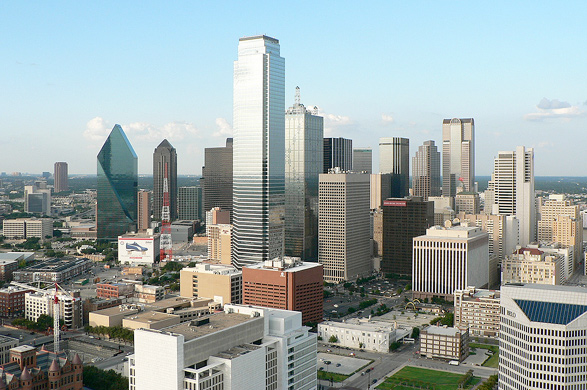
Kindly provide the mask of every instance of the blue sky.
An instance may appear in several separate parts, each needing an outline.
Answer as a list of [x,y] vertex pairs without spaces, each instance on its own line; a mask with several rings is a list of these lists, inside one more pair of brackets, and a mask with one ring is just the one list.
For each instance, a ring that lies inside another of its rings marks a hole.
[[286,105],[293,104],[295,86],[301,87],[302,104],[319,106],[325,117],[326,135],[352,138],[355,146],[372,146],[376,169],[378,137],[399,136],[410,138],[411,156],[425,139],[441,140],[442,118],[474,117],[476,122],[476,166],[478,175],[490,175],[495,153],[522,145],[535,147],[536,175],[587,175],[582,162],[587,126],[587,52],[584,48],[587,40],[587,1],[536,2],[390,1],[286,2],[149,2],[36,2],[2,1],[0,9],[0,171],[51,172],[55,161],[68,161],[70,173],[96,173],[96,154],[115,123],[121,124],[139,156],[139,173],[152,173],[152,150],[166,137],[178,150],[178,173],[201,174],[204,147],[221,146],[232,131],[232,69],[239,37],[264,33],[280,40],[281,52],[286,61]]

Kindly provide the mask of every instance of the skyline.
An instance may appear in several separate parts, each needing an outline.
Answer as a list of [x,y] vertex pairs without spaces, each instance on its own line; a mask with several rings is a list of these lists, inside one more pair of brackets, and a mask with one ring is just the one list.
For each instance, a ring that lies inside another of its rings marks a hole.
[[[380,137],[409,137],[411,158],[425,139],[442,144],[442,119],[474,117],[476,126],[476,174],[490,176],[497,151],[513,150],[519,145],[535,148],[536,175],[581,176],[579,148],[573,148],[587,122],[586,95],[580,82],[587,54],[575,46],[586,34],[581,17],[587,10],[587,5],[579,2],[502,4],[421,3],[393,4],[376,2],[365,5],[342,2],[339,8],[307,2],[286,11],[265,7],[263,2],[230,5],[181,3],[170,6],[148,1],[142,9],[108,2],[97,4],[38,4],[4,3],[0,5],[0,33],[13,38],[5,42],[0,61],[4,70],[0,75],[0,105],[6,109],[0,119],[3,138],[0,171],[51,172],[55,161],[68,161],[70,174],[95,174],[95,158],[113,126],[119,122],[139,156],[139,174],[152,174],[151,156],[156,146],[166,137],[178,150],[178,174],[200,175],[205,147],[222,146],[232,133],[232,66],[237,57],[238,38],[263,33],[279,40],[286,67],[285,107],[293,105],[296,85],[301,87],[301,103],[308,107],[318,106],[325,119],[325,137],[353,138],[353,147],[372,147],[374,168],[379,166],[378,141]],[[220,17],[223,29],[216,29]]]

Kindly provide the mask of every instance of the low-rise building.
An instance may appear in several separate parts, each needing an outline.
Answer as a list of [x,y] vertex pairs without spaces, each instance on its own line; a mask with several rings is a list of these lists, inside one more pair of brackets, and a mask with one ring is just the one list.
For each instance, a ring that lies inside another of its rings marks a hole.
[[111,298],[128,297],[132,297],[135,291],[135,284],[129,283],[97,283],[96,286],[96,296],[99,298],[103,298],[107,299]]
[[87,271],[93,266],[92,261],[86,258],[56,258],[39,263],[17,271],[13,272],[13,281],[23,283],[34,283],[38,282],[53,283],[60,283],[76,277],[81,274]]
[[104,299],[100,298],[91,298],[83,301],[83,323],[88,325],[89,319],[89,313],[92,312],[108,308],[117,307],[123,303],[123,299],[119,298]]
[[26,293],[34,291],[32,290],[23,288],[15,286],[8,286],[8,287],[0,289],[0,316],[5,317],[15,317],[22,316],[25,311],[25,297]]
[[201,263],[193,267],[185,268],[180,271],[180,296],[189,298],[193,297],[220,298],[221,304],[230,303],[237,304],[242,302],[242,271],[238,270],[234,267],[229,265]]
[[6,253],[0,253],[0,280],[5,281],[10,281],[12,278],[14,270],[15,272],[18,268],[19,262],[24,261],[25,263],[29,261],[34,260],[34,252],[8,252]]
[[10,362],[10,350],[18,346],[20,341],[18,339],[2,335],[0,335],[0,366]]
[[171,314],[154,311],[147,311],[149,312],[144,312],[134,315],[128,316],[122,319],[122,327],[130,329],[160,329],[179,324],[181,321],[178,315]]
[[135,305],[120,305],[120,306],[108,308],[90,312],[89,315],[89,325],[93,327],[102,326],[109,327],[113,327],[122,326],[123,320],[125,317],[139,313],[140,308]]
[[10,239],[16,239],[39,238],[43,240],[46,236],[53,237],[53,220],[49,218],[19,218],[21,219],[3,220],[3,236]]
[[429,358],[437,358],[441,359],[463,361],[469,354],[469,335],[468,330],[464,330],[454,327],[441,327],[432,325],[422,330],[420,334],[420,354]]
[[136,299],[140,302],[145,303],[153,303],[164,298],[165,292],[164,287],[160,286],[150,285],[145,285],[135,284],[135,291],[134,295]]
[[511,283],[528,283],[558,285],[565,281],[564,274],[564,256],[555,254],[548,255],[542,250],[535,248],[518,248],[512,255],[506,256],[502,263],[502,284]]
[[391,323],[356,319],[358,320],[349,320],[345,322],[325,321],[318,324],[318,335],[324,342],[328,342],[331,338],[336,339],[335,344],[344,347],[358,349],[363,349],[376,352],[388,353],[391,344],[395,342],[397,338],[395,325]]
[[[83,305],[80,296],[79,289],[70,294],[66,294],[61,292],[58,294],[59,308],[59,317],[64,320],[64,325],[71,329],[81,328],[83,321]],[[49,290],[30,292],[25,294],[25,318],[32,321],[37,321],[40,315],[44,314],[53,317],[53,313],[55,289],[47,289]]]
[[466,289],[454,291],[454,326],[460,329],[468,328],[470,335],[474,337],[498,337],[500,325],[500,292],[492,290],[480,289],[473,287],[469,287]]

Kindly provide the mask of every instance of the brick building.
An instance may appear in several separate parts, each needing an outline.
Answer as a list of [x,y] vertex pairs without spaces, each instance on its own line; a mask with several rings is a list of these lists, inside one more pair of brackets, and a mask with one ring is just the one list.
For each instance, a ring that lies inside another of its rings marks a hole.
[[275,260],[244,267],[242,271],[243,295],[243,304],[296,311],[302,312],[302,323],[313,322],[321,322],[323,317],[323,266],[318,263],[302,262],[297,258],[290,258],[286,257],[282,260]]
[[22,316],[25,311],[25,294],[28,292],[33,292],[33,290],[25,289],[20,287],[11,286],[4,288],[0,289],[0,317],[11,317]]
[[96,286],[96,294],[98,298],[103,298],[107,299],[111,298],[128,297],[133,296],[135,287],[135,285],[131,283],[98,283]]

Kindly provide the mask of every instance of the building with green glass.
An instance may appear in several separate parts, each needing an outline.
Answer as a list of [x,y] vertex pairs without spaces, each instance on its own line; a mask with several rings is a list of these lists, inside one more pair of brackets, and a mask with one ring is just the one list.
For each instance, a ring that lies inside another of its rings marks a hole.
[[120,125],[115,125],[99,153],[97,157],[97,239],[117,240],[118,236],[130,231],[136,231],[137,211],[138,159],[137,155]]

